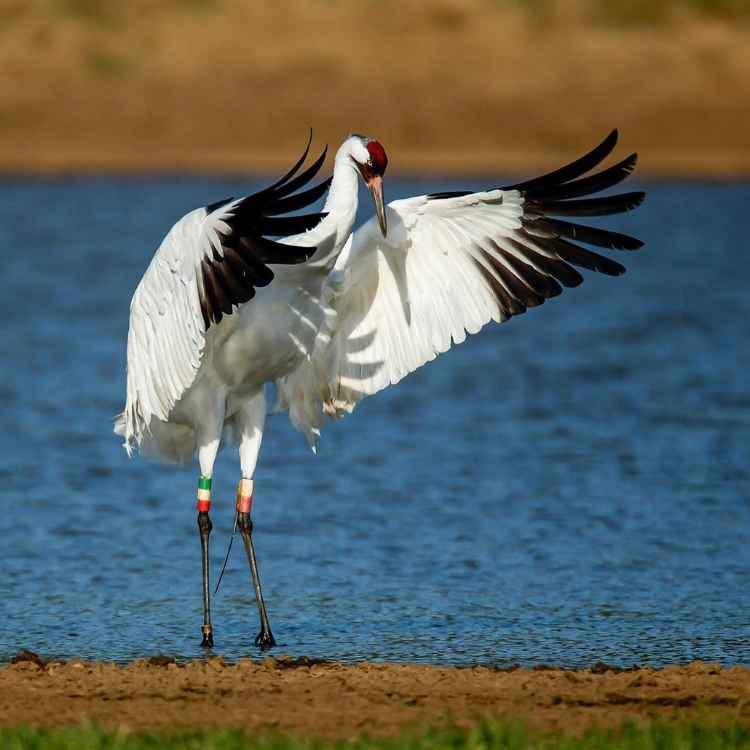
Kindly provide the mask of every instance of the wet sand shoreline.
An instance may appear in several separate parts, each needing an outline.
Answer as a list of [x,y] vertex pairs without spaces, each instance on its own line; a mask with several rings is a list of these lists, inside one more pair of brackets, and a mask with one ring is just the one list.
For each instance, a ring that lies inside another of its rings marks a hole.
[[629,720],[704,721],[719,723],[750,721],[750,669],[739,667],[726,668],[701,662],[663,668],[635,667],[624,670],[598,664],[589,669],[571,670],[549,667],[497,670],[484,667],[456,668],[423,665],[362,663],[351,665],[281,657],[260,660],[242,659],[232,666],[219,657],[179,664],[169,657],[153,657],[122,666],[104,662],[47,661],[26,652],[0,670],[0,726],[58,727],[93,722],[106,728],[133,731],[231,727],[335,738],[351,738],[363,734],[389,736],[430,726],[453,724],[467,727],[486,715],[525,723],[532,729],[578,734],[593,726],[616,727]]

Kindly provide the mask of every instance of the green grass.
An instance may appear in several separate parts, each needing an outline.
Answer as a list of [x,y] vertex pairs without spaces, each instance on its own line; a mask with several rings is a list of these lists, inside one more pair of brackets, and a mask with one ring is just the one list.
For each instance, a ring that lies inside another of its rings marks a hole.
[[0,750],[329,750],[465,750],[732,750],[750,747],[750,730],[737,726],[726,727],[653,725],[644,728],[628,725],[617,731],[590,731],[580,738],[530,734],[520,725],[485,721],[469,732],[453,729],[434,730],[420,735],[388,740],[327,741],[311,739],[292,739],[277,735],[254,737],[238,730],[205,731],[185,733],[147,734],[112,733],[93,728],[51,730],[37,729],[0,729]]

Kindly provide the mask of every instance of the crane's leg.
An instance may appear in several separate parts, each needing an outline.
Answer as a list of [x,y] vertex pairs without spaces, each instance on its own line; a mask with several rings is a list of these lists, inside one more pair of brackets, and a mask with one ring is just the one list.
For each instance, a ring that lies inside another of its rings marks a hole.
[[257,562],[252,539],[253,525],[251,518],[253,495],[253,483],[252,479],[256,466],[262,438],[266,413],[265,394],[261,391],[258,395],[247,401],[235,418],[240,429],[240,455],[242,475],[237,492],[237,525],[242,536],[250,568],[259,614],[261,631],[253,642],[262,649],[268,649],[276,644],[270,628],[267,612],[263,596]]
[[215,404],[211,417],[199,431],[197,436],[198,446],[198,456],[201,473],[198,481],[197,500],[197,521],[200,537],[202,557],[202,584],[203,604],[202,647],[209,648],[214,647],[213,627],[211,622],[209,568],[209,538],[212,528],[209,512],[211,507],[211,491],[213,467],[219,447],[224,416],[223,402]]
[[197,521],[200,535],[202,558],[202,577],[203,611],[202,639],[201,646],[205,648],[210,648],[214,646],[213,629],[211,621],[210,604],[209,559],[209,537],[212,530],[212,524],[209,514],[211,503],[211,478],[202,474],[198,481],[198,499],[197,503],[198,517]]

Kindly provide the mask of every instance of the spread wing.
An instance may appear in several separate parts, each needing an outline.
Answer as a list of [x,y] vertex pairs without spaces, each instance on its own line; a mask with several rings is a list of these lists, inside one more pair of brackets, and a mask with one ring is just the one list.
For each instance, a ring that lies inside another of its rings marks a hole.
[[326,151],[306,170],[297,175],[309,152],[309,141],[305,152],[289,172],[274,184],[256,193],[239,199],[229,198],[191,212],[175,224],[161,244],[136,290],[131,303],[127,355],[127,397],[125,411],[116,419],[115,432],[123,436],[129,451],[139,444],[153,417],[166,421],[173,407],[193,382],[200,366],[207,331],[240,305],[252,299],[257,288],[268,285],[275,277],[268,264],[293,264],[305,262],[317,249],[270,240],[269,236],[293,235],[306,231],[319,223],[324,214],[283,215],[306,208],[323,196],[331,179],[298,193],[318,172],[325,158]]
[[360,228],[339,258],[328,279],[326,296],[335,312],[331,325],[319,336],[313,359],[283,385],[282,398],[293,420],[313,442],[325,414],[336,415],[351,411],[359,400],[385,388],[479,330],[490,321],[502,322],[583,282],[577,267],[612,275],[624,274],[624,266],[581,245],[633,251],[643,245],[639,240],[623,234],[579,224],[569,218],[623,213],[639,205],[645,193],[635,192],[596,197],[587,197],[619,183],[631,173],[637,160],[635,153],[610,168],[584,177],[613,150],[618,136],[615,130],[598,147],[576,161],[547,175],[511,186],[480,192],[455,192],[426,195],[390,203],[387,210],[388,236],[384,239],[375,218]]

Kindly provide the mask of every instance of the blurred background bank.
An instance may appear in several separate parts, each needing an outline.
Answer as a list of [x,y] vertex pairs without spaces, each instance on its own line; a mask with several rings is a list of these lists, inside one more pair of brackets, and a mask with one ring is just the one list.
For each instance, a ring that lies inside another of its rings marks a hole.
[[133,171],[218,172],[275,171],[300,151],[311,125],[318,140],[336,145],[349,130],[376,135],[390,151],[393,171],[424,174],[524,173],[551,165],[593,144],[615,126],[642,155],[642,169],[650,175],[720,177],[746,175],[750,169],[750,8],[748,0],[359,0],[277,0],[273,2],[229,0],[0,0],[0,171],[49,173]]

